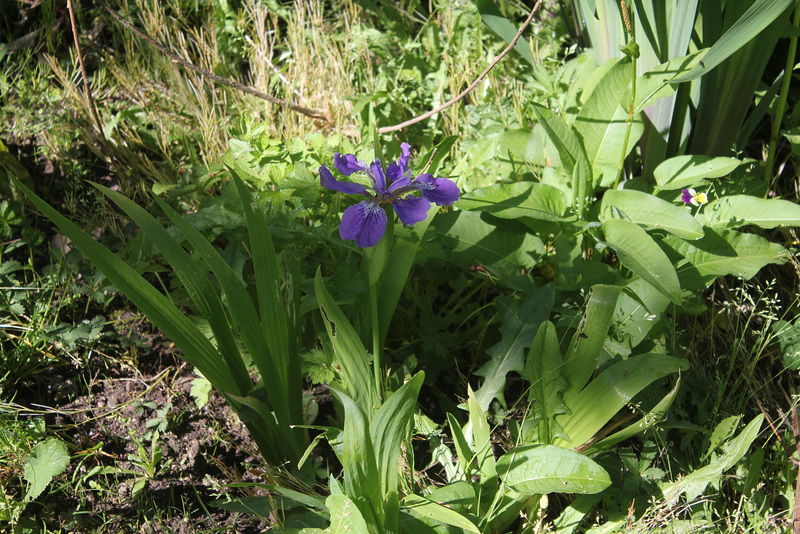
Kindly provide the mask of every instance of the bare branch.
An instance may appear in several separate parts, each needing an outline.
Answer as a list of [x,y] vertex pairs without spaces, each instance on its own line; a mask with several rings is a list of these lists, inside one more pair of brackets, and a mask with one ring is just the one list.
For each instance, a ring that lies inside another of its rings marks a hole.
[[387,133],[399,130],[428,118],[451,106],[460,100],[475,88],[504,56],[515,46],[520,36],[530,23],[534,15],[542,4],[542,0],[538,0],[531,12],[515,36],[508,45],[477,78],[477,79],[458,95],[449,101],[442,105],[419,116],[404,122],[397,125],[384,127],[378,129],[378,133]]

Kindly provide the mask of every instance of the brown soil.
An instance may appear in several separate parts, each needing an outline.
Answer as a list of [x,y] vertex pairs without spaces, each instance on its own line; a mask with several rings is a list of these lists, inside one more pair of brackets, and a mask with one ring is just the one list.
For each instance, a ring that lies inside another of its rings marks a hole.
[[[64,497],[64,492],[51,490],[26,509],[25,514],[45,521],[50,529],[59,528],[69,532],[114,532],[181,533],[218,532],[259,533],[270,526],[268,519],[227,511],[212,504],[216,499],[265,494],[260,488],[226,489],[222,485],[234,482],[264,482],[247,469],[262,467],[255,446],[243,424],[219,395],[212,391],[207,405],[200,410],[189,393],[196,376],[191,367],[172,356],[170,351],[160,350],[143,355],[136,368],[91,361],[89,368],[104,368],[97,379],[89,382],[88,388],[78,386],[76,378],[64,377],[65,369],[50,369],[40,379],[53,394],[49,403],[56,410],[45,417],[49,428],[57,432],[70,448],[71,461],[67,472],[57,479],[70,486],[66,495],[74,495],[74,501]],[[139,441],[150,454],[152,430],[161,421],[163,425],[157,443],[163,450],[162,470],[134,496],[134,483],[145,472],[129,458],[137,454]],[[167,406],[166,417],[159,418],[157,411]]]

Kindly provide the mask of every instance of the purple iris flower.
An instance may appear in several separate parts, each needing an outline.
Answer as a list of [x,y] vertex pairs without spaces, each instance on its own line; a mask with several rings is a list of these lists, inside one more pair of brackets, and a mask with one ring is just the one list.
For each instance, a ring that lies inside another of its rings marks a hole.
[[[329,190],[352,194],[364,195],[367,199],[347,208],[344,212],[340,226],[340,236],[346,240],[354,240],[357,246],[364,248],[376,246],[386,231],[387,217],[384,205],[391,204],[404,226],[412,225],[425,219],[432,202],[440,206],[453,204],[460,196],[459,189],[453,181],[443,178],[435,178],[430,174],[423,174],[413,179],[409,168],[410,148],[409,143],[401,143],[401,158],[389,165],[385,172],[378,158],[370,165],[358,160],[354,154],[335,154],[334,167],[346,177],[358,172],[365,172],[371,180],[373,193],[368,192],[365,186],[357,183],[337,181],[327,167],[320,166],[320,185]],[[419,192],[422,196],[413,196],[413,192]]]

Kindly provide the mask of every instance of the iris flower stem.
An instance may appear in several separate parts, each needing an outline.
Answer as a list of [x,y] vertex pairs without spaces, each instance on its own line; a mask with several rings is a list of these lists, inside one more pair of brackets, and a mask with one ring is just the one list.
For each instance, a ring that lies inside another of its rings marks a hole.
[[390,252],[393,239],[393,216],[390,212],[385,233],[378,245],[364,250],[367,262],[369,286],[370,312],[372,336],[373,368],[376,394],[380,397],[382,393],[382,383],[381,379],[382,369],[382,345],[380,337],[381,327],[380,323],[379,296],[381,286],[380,281]]

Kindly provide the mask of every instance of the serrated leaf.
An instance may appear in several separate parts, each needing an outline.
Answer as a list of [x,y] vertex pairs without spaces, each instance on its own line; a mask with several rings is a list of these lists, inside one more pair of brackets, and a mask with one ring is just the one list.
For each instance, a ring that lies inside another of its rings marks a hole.
[[651,284],[674,303],[680,303],[680,286],[678,277],[672,263],[664,252],[643,229],[636,224],[622,219],[609,219],[602,223],[606,241],[614,249],[623,265],[637,275]]
[[507,486],[517,492],[529,495],[555,493],[568,493],[591,494],[598,493],[610,486],[611,482],[609,475],[602,467],[592,460],[572,450],[552,445],[534,445],[515,448],[504,455],[498,460],[498,472]]
[[604,221],[614,217],[612,208],[618,210],[630,221],[651,230],[661,229],[685,239],[696,239],[702,237],[703,231],[701,224],[693,217],[690,211],[647,193],[633,190],[611,190],[604,193],[601,205],[600,220]]
[[484,378],[483,385],[474,393],[481,409],[486,411],[495,397],[505,406],[505,400],[502,394],[505,384],[507,374],[512,371],[522,373],[524,364],[523,355],[532,342],[541,323],[547,320],[555,300],[555,287],[549,283],[524,302],[499,300],[498,305],[503,322],[501,329],[502,340],[488,350],[491,360],[474,373]]
[[779,226],[800,226],[800,205],[789,201],[777,199],[765,199],[747,195],[731,195],[718,198],[706,205],[702,213],[706,225],[716,228],[736,228],[747,225],[754,225],[761,228],[770,229]]
[[29,485],[22,502],[29,502],[35,500],[44,490],[51,481],[65,470],[69,463],[69,455],[65,443],[55,438],[50,438],[35,445],[26,461],[23,471],[23,476]]

